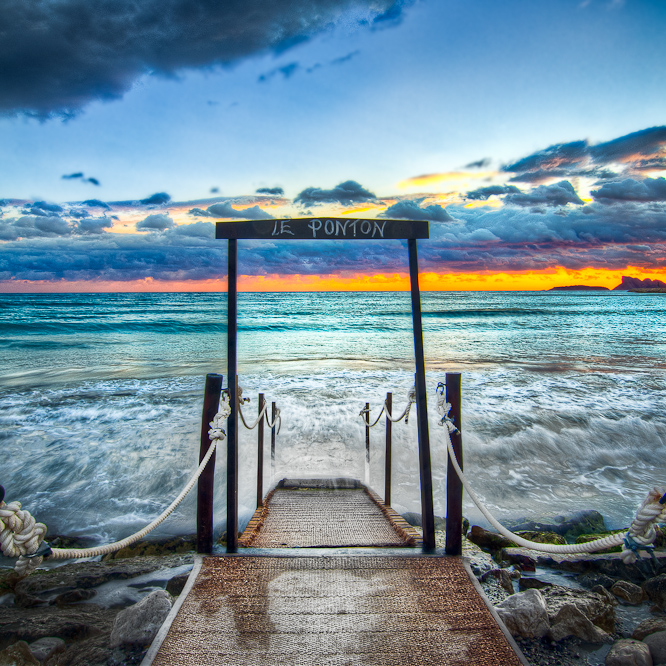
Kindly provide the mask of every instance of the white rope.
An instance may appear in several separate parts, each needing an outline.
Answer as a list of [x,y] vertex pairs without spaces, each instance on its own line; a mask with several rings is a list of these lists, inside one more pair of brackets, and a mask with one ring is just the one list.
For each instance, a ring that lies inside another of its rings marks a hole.
[[414,386],[408,393],[408,401],[406,406],[401,415],[397,418],[392,415],[387,404],[386,399],[383,405],[382,410],[376,420],[372,425],[369,425],[369,417],[365,416],[365,414],[369,414],[369,410],[362,409],[359,414],[366,426],[373,427],[376,425],[384,412],[386,413],[386,418],[392,422],[398,422],[404,418],[407,425],[411,407],[416,401],[416,391]]
[[[21,511],[19,501],[8,504],[0,502],[0,540],[3,554],[9,557],[20,555],[14,569],[22,576],[30,573],[43,561],[43,557],[29,558],[25,556],[36,552],[46,533],[46,526],[40,523],[36,523],[27,511]],[[179,495],[161,515],[140,531],[120,541],[102,546],[83,549],[52,549],[48,556],[57,559],[78,559],[98,556],[117,551],[138,541],[162,523],[182,501],[192,488],[205,468],[217,445],[226,435],[223,427],[230,412],[228,398],[225,394],[208,432],[211,444],[197,470]]]
[[262,419],[265,416],[268,404],[265,401],[263,407],[261,411],[258,415],[256,419],[251,426],[247,424],[244,416],[242,411],[240,401],[239,402],[238,410],[243,424],[247,429],[251,430],[255,428]]
[[276,408],[276,413],[275,417],[271,423],[269,419],[267,410],[265,413],[265,418],[267,426],[272,429],[276,423],[278,424],[276,436],[277,434],[278,436],[281,429],[281,412],[279,408]]
[[452,464],[466,491],[487,520],[499,533],[520,546],[538,551],[559,554],[586,553],[602,550],[619,545],[624,546],[621,556],[624,564],[630,564],[636,561],[638,548],[647,546],[648,551],[656,536],[655,523],[666,521],[666,506],[659,503],[666,489],[656,488],[650,491],[638,510],[636,516],[626,534],[615,534],[586,543],[561,545],[537,543],[523,538],[502,526],[490,513],[471,487],[459,465],[451,442],[450,433],[455,431],[455,426],[450,420],[442,422],[447,424],[447,447]]

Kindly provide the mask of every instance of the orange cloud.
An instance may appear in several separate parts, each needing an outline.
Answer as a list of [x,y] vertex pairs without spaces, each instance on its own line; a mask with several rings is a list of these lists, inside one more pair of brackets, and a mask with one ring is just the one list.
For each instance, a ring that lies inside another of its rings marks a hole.
[[402,189],[425,186],[430,186],[442,183],[467,183],[471,181],[487,179],[497,175],[497,171],[483,172],[476,172],[456,171],[454,172],[447,172],[427,174],[406,179],[398,183],[398,187]]

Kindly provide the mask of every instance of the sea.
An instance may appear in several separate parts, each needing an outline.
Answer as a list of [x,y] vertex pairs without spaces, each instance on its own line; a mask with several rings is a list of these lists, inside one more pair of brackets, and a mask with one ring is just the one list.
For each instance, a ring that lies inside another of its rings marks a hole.
[[[422,303],[435,514],[446,515],[446,430],[439,425],[436,388],[447,372],[461,372],[464,464],[470,483],[499,520],[556,516],[589,509],[600,511],[610,529],[626,526],[649,489],[666,485],[666,295],[618,292],[424,292]],[[197,467],[205,374],[216,371],[226,376],[226,293],[120,293],[116,294],[0,294],[0,484],[5,488],[7,501],[17,500],[53,533],[83,537],[93,543],[106,543],[133,533],[157,516],[178,494]],[[266,430],[264,489],[285,477],[344,476],[365,479],[365,429],[359,413],[368,402],[374,422],[389,391],[393,394],[394,415],[403,411],[415,378],[410,293],[347,292],[343,293],[240,293],[238,299],[238,365],[248,425],[255,421],[260,391],[281,410],[281,422],[273,464]],[[408,420],[393,425],[392,505],[400,512],[420,512],[416,409]],[[257,431],[239,427],[239,511],[242,525],[256,509]],[[383,495],[385,419],[371,429],[370,486]],[[196,503],[193,495],[158,529],[159,536],[194,533]],[[216,462],[215,523],[218,533],[226,528],[226,450],[221,449]],[[465,496],[464,513],[473,523],[486,524],[476,507]]]

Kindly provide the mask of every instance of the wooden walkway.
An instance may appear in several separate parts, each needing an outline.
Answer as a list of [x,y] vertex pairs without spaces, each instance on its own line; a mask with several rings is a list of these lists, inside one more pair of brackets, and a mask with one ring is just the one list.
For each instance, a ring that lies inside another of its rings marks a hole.
[[[258,511],[241,540],[253,546],[252,553],[205,558],[170,620],[144,661],[144,666],[217,666],[401,666],[408,663],[423,666],[519,666],[526,663],[517,655],[515,643],[506,637],[475,586],[461,558],[420,555],[420,550],[403,547],[414,542],[416,532],[380,504],[379,499],[358,484],[327,482],[283,482],[271,496],[265,511]],[[365,546],[391,546],[390,550],[376,548],[359,554],[332,546],[347,545],[358,535]],[[257,544],[283,548],[263,556]],[[293,531],[294,510],[303,524]],[[302,546],[319,546],[315,551]]]

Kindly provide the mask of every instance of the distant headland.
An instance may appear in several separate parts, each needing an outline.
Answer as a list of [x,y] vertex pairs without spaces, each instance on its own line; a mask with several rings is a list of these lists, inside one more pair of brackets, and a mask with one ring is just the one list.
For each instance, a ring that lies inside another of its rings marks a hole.
[[[666,293],[666,282],[661,280],[643,279],[626,276],[622,276],[622,280],[620,284],[613,288],[612,291],[630,291],[640,293]],[[578,285],[571,285],[567,286],[560,286],[552,288],[546,291],[611,291],[609,288],[600,286]]]

